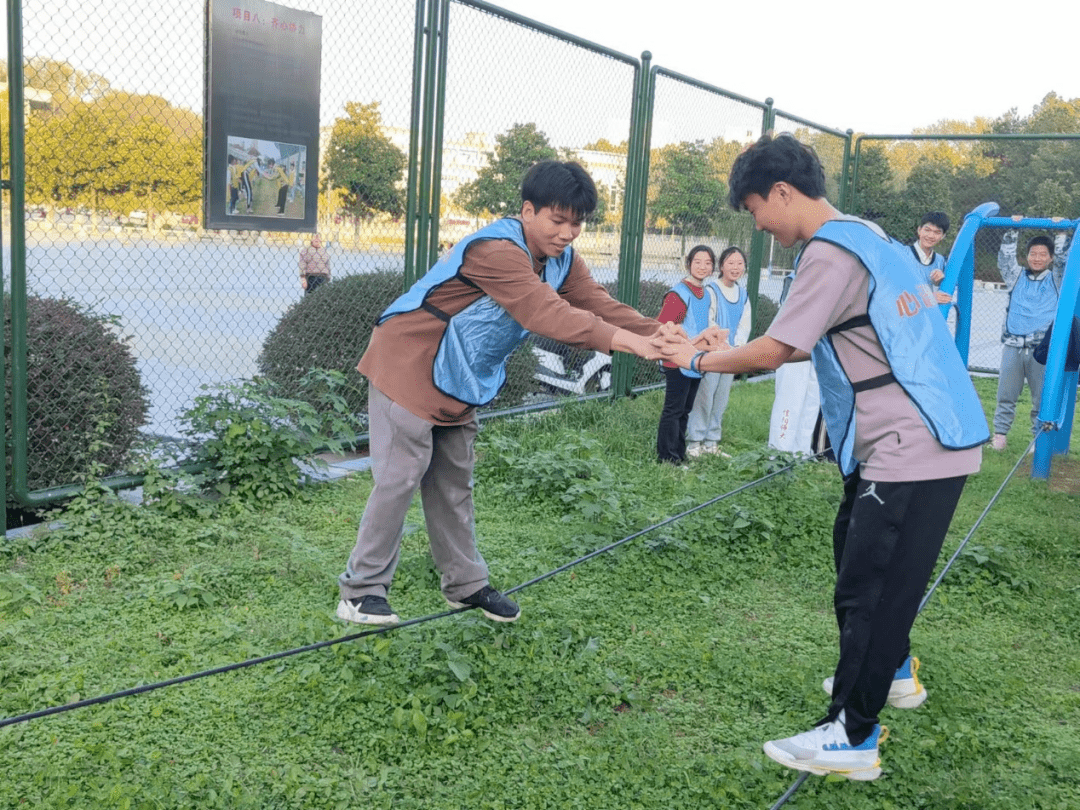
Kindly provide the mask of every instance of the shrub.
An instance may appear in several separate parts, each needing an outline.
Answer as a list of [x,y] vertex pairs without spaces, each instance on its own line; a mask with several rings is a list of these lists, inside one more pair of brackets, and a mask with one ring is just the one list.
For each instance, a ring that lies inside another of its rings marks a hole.
[[188,481],[181,479],[176,486],[153,478],[144,488],[149,499],[159,499],[168,512],[186,505],[200,511],[198,500],[184,500],[185,484],[190,483],[200,491],[241,504],[258,505],[298,494],[300,484],[311,476],[295,466],[294,461],[321,468],[326,465],[314,456],[323,449],[341,454],[355,437],[358,425],[345,414],[347,406],[338,392],[342,382],[340,372],[314,370],[300,380],[301,398],[280,397],[275,385],[262,378],[202,387],[206,393],[199,395],[182,419],[188,424],[184,431],[193,441],[195,462],[202,470]]
[[[90,476],[120,471],[148,416],[148,397],[129,345],[114,332],[116,321],[69,300],[37,297],[27,296],[27,349],[28,489],[33,490],[74,483]],[[6,367],[6,440],[8,460],[12,451],[11,309],[9,296],[4,296],[4,318]]]
[[403,290],[403,276],[400,272],[380,271],[372,274],[348,276],[331,281],[289,308],[265,341],[258,361],[260,373],[276,385],[276,392],[280,397],[305,399],[305,388],[301,381],[310,370],[319,369],[342,372],[346,380],[341,392],[351,413],[367,413],[367,381],[355,369],[368,345],[371,333],[379,316]]

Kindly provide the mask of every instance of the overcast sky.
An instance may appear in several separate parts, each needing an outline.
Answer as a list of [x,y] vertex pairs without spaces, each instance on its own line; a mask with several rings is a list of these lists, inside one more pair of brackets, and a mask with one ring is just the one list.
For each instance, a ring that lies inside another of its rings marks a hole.
[[1072,1],[1041,6],[947,0],[916,3],[881,3],[847,0],[768,0],[758,3],[705,0],[493,0],[496,5],[635,57],[649,49],[655,63],[755,100],[772,97],[779,108],[829,127],[879,134],[906,133],[944,118],[970,120],[978,116],[995,117],[1014,107],[1023,117],[1051,90],[1068,99],[1080,97],[1080,65],[1073,39],[1080,30],[1080,3]]

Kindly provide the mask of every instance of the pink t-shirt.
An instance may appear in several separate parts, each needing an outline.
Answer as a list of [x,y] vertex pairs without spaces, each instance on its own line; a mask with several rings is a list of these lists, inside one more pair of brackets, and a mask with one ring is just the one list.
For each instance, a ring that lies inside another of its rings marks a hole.
[[[896,382],[856,394],[854,458],[861,464],[860,476],[866,480],[888,482],[936,480],[978,472],[982,455],[981,447],[964,450],[947,450],[933,437],[907,394]],[[804,250],[787,298],[767,332],[771,338],[809,353],[827,330],[856,316],[867,314],[870,273],[858,259],[833,244],[812,240]],[[890,372],[890,367],[873,327],[869,325],[838,332],[831,337],[840,362],[852,382],[867,380]]]

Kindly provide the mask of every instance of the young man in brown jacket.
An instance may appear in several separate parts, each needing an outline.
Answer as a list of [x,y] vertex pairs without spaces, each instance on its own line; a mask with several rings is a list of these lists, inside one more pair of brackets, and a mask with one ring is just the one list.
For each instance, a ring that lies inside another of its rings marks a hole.
[[594,183],[581,166],[572,162],[544,161],[533,166],[523,179],[521,215],[499,220],[460,241],[382,314],[358,369],[370,381],[369,428],[374,486],[360,523],[357,541],[339,581],[341,599],[336,615],[343,620],[365,624],[392,624],[398,621],[386,598],[399,557],[404,519],[416,489],[420,489],[432,556],[441,574],[441,591],[452,607],[476,606],[492,621],[515,621],[521,613],[517,604],[490,586],[487,567],[477,548],[472,497],[476,408],[491,401],[506,381],[506,359],[530,331],[576,347],[606,352],[623,351],[646,357],[658,356],[648,341],[660,324],[612,298],[591,276],[581,256],[570,247],[598,200]]

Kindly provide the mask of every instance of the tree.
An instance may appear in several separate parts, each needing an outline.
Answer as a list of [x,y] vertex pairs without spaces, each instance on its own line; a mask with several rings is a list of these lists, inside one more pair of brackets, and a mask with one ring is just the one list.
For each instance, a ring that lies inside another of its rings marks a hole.
[[[61,112],[30,116],[27,125],[26,150],[26,195],[29,203],[59,205],[89,205],[95,214],[105,210],[124,212],[137,208],[145,209],[151,222],[155,210],[165,209],[188,213],[196,211],[202,194],[202,133],[191,126],[190,112],[173,108],[158,97],[110,94],[92,102],[71,102]],[[169,110],[176,113],[181,126],[169,127]],[[142,99],[152,99],[150,106],[142,107]],[[153,110],[153,114],[139,114],[140,110]]]
[[521,182],[528,169],[538,161],[558,158],[558,152],[549,142],[545,134],[538,130],[535,123],[514,124],[508,131],[495,137],[496,145],[494,153],[488,153],[488,164],[480,169],[476,179],[461,186],[454,198],[457,205],[473,216],[505,216],[518,214],[521,204]]
[[726,209],[727,187],[710,162],[710,151],[703,141],[675,143],[653,151],[649,187],[649,220],[653,226],[666,226],[681,234],[684,242],[687,233],[706,234],[713,230],[723,217]]
[[382,131],[378,101],[367,104],[347,102],[345,106],[346,117],[338,118],[333,124],[325,161],[324,189],[341,189],[344,210],[352,217],[358,235],[360,219],[370,219],[376,212],[384,212],[396,217],[404,213],[403,195],[399,185],[406,165],[406,157]]
[[894,178],[884,146],[878,143],[874,143],[861,150],[856,190],[853,209],[857,216],[876,222],[890,234],[896,236],[906,232],[903,223],[903,217],[897,209],[899,198],[894,182]]

